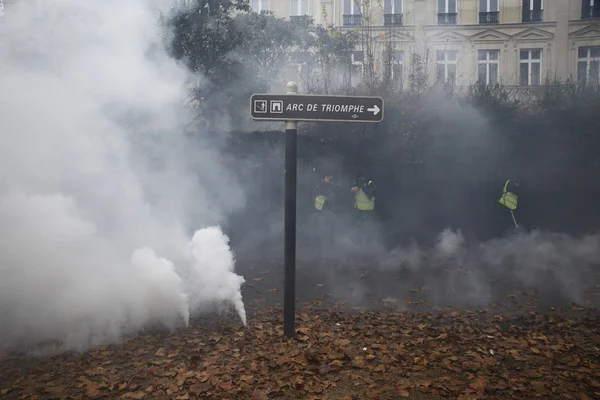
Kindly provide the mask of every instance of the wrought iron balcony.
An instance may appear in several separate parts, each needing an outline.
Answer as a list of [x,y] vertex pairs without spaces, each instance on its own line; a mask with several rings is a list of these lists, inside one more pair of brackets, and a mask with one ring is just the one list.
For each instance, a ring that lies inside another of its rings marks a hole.
[[306,15],[292,15],[294,16],[290,16],[290,21],[293,22],[299,22],[308,21],[310,18],[310,16]]
[[482,24],[498,24],[499,22],[499,12],[480,12],[479,15],[479,23]]
[[543,10],[530,10],[529,12],[525,11],[523,14],[523,21],[521,22],[539,22],[543,21]]
[[457,22],[457,13],[438,13],[438,24],[441,25],[445,25],[456,24]]
[[343,15],[343,25],[346,26],[360,26],[362,23],[362,15],[360,14],[345,14],[347,15]]
[[584,8],[582,11],[582,19],[599,18],[600,18],[600,4],[595,4],[592,6],[584,6]]
[[403,14],[384,14],[384,25],[387,26],[398,26],[403,25]]

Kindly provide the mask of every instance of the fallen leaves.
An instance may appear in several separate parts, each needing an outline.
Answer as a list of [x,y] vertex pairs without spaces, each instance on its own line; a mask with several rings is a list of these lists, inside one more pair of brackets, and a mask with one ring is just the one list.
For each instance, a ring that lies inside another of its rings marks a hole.
[[143,399],[146,397],[146,393],[142,392],[143,391],[139,391],[137,392],[129,392],[124,394],[120,396],[120,398],[125,399],[134,399],[138,400]]
[[[578,320],[565,319],[554,313],[548,316],[537,314],[513,315],[443,309],[435,313],[354,311],[346,314],[336,308],[328,310],[305,308],[300,310],[296,338],[289,340],[283,334],[280,311],[265,311],[254,316],[246,330],[240,331],[231,327],[216,329],[192,327],[171,335],[149,334],[128,340],[120,345],[97,348],[81,356],[65,355],[28,361],[33,364],[27,375],[19,374],[17,357],[0,361],[0,393],[3,398],[19,398],[35,387],[41,397],[72,397],[130,399],[167,398],[181,400],[200,398],[244,398],[260,400],[285,397],[314,399],[341,398],[349,392],[366,399],[408,398],[413,395],[424,398],[446,397],[457,398],[560,398],[583,399],[597,398],[600,391],[600,365],[598,361],[600,337],[598,316],[586,310]],[[386,298],[382,302],[395,303],[396,299]]]

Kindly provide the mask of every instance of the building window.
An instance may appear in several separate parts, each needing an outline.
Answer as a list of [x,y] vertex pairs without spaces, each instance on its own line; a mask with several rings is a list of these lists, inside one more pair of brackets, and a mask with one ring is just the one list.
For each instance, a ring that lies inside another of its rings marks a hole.
[[495,24],[499,23],[499,17],[498,0],[479,0],[479,24]]
[[384,0],[384,25],[386,26],[403,25],[403,7],[402,0]]
[[454,83],[456,78],[457,66],[458,59],[457,56],[458,52],[455,50],[438,50],[436,53],[436,77],[438,81]]
[[600,18],[600,0],[582,0],[582,14],[581,18],[583,19],[596,18]]
[[543,0],[522,0],[522,22],[539,22],[543,21]]
[[478,50],[478,81],[486,85],[493,85],[498,82],[499,72],[499,50]]
[[542,49],[531,49],[529,50],[520,50],[520,85],[527,86],[540,85],[541,79]]
[[403,66],[404,62],[404,51],[400,50],[394,51],[384,51],[383,55],[384,61],[384,67],[385,75],[389,80],[398,82],[402,82],[404,70]]
[[363,51],[353,51],[351,54],[351,61],[352,65],[361,66],[362,66],[364,59],[364,55]]
[[259,13],[263,11],[267,11],[268,9],[268,0],[251,0],[251,1],[250,5],[253,12]]
[[438,0],[438,24],[444,24],[442,25],[451,24],[457,24],[457,0]]
[[364,59],[364,55],[363,51],[353,51],[351,54],[351,78],[353,82],[359,82],[362,77],[363,73]]
[[308,9],[308,0],[291,0],[291,9],[290,16],[304,16],[309,14]]
[[353,26],[362,24],[361,5],[361,0],[344,0],[344,5],[343,26]]
[[578,81],[583,84],[598,85],[600,84],[600,46],[596,46],[592,47],[579,47],[578,52],[578,72],[577,70]]

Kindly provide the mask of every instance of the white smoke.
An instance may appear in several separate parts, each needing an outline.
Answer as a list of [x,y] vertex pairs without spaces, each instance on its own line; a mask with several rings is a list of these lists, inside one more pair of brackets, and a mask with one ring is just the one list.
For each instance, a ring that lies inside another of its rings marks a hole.
[[524,232],[508,234],[504,237],[469,246],[460,230],[454,231],[447,229],[439,234],[436,243],[430,248],[421,247],[414,245],[395,248],[377,263],[377,267],[386,270],[401,267],[417,272],[424,270],[432,271],[444,269],[464,272],[462,274],[446,275],[442,278],[432,275],[432,279],[442,280],[457,291],[452,295],[480,304],[487,301],[494,285],[501,281],[509,282],[512,287],[522,287],[551,288],[553,297],[566,299],[578,303],[583,301],[586,281],[586,276],[590,276],[590,271],[599,264],[600,244],[600,235],[588,235],[581,237],[574,237],[564,234],[538,231]]
[[240,287],[245,281],[242,277],[234,273],[234,267],[235,261],[228,245],[228,239],[219,228],[213,227],[197,231],[194,235],[190,244],[190,253],[192,269],[190,274],[186,280],[191,297],[190,301],[193,309],[212,301],[220,302],[231,301],[244,325],[246,325],[246,315],[241,294]]
[[[245,325],[245,314],[240,292],[244,279],[234,273],[234,260],[226,237],[217,226],[224,214],[244,204],[240,189],[220,163],[220,155],[201,137],[190,147],[176,126],[187,117],[181,106],[188,72],[163,53],[161,39],[164,34],[157,22],[156,12],[146,0],[87,2],[76,0],[47,0],[43,2],[21,1],[7,10],[0,38],[0,271],[0,348],[52,341],[61,342],[65,349],[79,349],[119,339],[124,335],[158,324],[172,328],[188,324],[191,315],[224,303],[234,307]],[[192,236],[193,229],[203,227]]]

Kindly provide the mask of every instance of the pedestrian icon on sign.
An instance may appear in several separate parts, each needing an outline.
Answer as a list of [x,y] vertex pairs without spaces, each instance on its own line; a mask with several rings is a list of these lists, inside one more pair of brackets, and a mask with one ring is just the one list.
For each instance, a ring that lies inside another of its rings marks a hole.
[[265,100],[255,100],[254,103],[254,112],[257,113],[267,113],[267,101]]
[[270,106],[271,104],[271,110],[270,108],[271,113],[283,113],[283,101],[271,101]]

